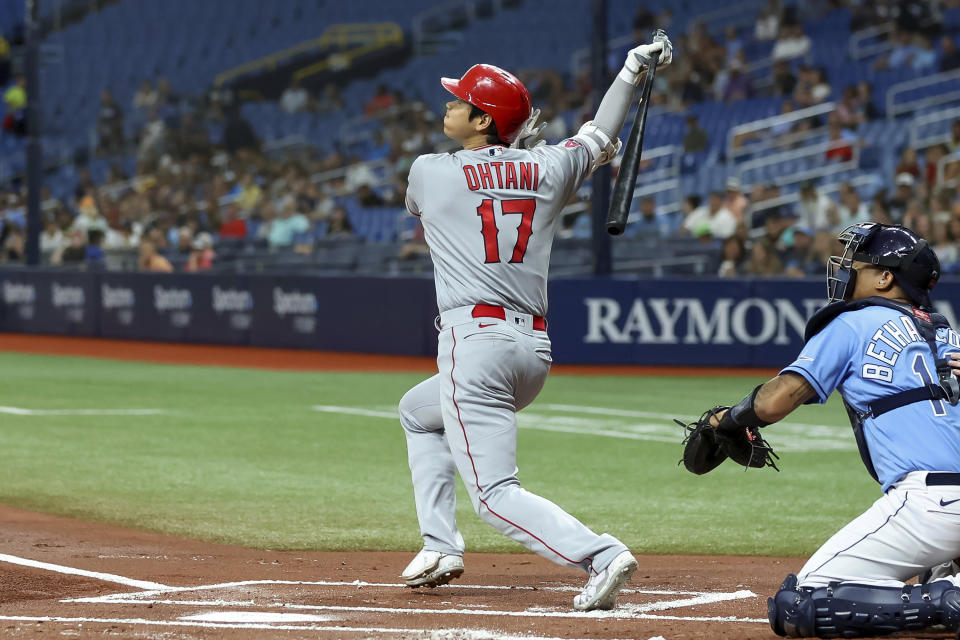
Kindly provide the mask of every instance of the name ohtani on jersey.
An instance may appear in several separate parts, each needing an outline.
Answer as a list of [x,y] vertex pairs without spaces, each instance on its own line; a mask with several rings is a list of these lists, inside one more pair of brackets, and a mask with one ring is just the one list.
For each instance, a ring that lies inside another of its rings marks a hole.
[[532,191],[538,190],[539,186],[540,167],[538,163],[519,161],[496,161],[494,162],[482,162],[475,164],[465,164],[462,169],[466,179],[467,187],[470,191],[476,191],[482,189],[514,189]]
[[562,210],[591,170],[592,161],[586,148],[576,143],[573,147],[561,145],[542,145],[533,149],[514,149],[498,145],[446,154],[430,154],[418,157],[411,167],[406,195],[407,208],[420,219],[433,264],[439,311],[477,304],[499,306],[536,316],[545,316],[547,311],[547,279],[552,243],[560,225]]

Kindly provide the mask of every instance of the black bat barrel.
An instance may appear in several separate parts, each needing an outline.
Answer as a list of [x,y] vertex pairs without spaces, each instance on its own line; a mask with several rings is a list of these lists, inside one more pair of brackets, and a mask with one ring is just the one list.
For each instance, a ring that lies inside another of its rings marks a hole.
[[651,92],[655,77],[656,65],[652,64],[647,71],[641,90],[641,99],[628,140],[626,144],[612,196],[610,209],[606,221],[606,228],[608,233],[615,236],[623,233],[631,207],[641,157],[644,133]]

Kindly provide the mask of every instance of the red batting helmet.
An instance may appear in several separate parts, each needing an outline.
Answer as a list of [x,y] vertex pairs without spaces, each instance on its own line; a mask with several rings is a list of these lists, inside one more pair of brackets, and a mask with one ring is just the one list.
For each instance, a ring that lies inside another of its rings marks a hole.
[[514,75],[496,66],[487,64],[477,64],[468,69],[459,80],[451,78],[441,78],[441,84],[453,95],[489,114],[495,123],[500,139],[507,143],[513,143],[521,126],[531,114],[531,101],[527,89]]

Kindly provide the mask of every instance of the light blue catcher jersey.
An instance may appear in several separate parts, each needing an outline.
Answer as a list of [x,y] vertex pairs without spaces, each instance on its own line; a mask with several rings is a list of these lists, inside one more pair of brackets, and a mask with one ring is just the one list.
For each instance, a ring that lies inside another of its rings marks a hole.
[[[812,401],[823,403],[834,389],[838,389],[846,402],[860,412],[866,412],[870,403],[882,397],[935,382],[937,378],[932,353],[909,315],[885,307],[871,306],[859,310],[843,312],[807,342],[797,359],[781,371],[800,374],[813,386],[819,398]],[[942,400],[925,400],[900,407],[876,417],[864,419],[864,434],[875,469],[884,491],[909,471],[943,471],[960,472],[960,405],[954,407]],[[960,351],[960,336],[952,329],[940,329],[936,337],[939,356]]]

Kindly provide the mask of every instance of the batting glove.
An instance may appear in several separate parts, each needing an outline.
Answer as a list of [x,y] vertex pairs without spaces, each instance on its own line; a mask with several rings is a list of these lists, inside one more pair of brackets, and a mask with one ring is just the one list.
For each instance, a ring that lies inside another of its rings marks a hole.
[[522,125],[516,138],[510,146],[511,148],[530,149],[546,143],[540,136],[543,129],[547,126],[547,122],[536,124],[540,114],[540,109],[534,109],[528,118]]
[[668,66],[672,62],[673,52],[673,45],[663,30],[657,30],[651,43],[641,45],[629,51],[623,68],[618,75],[627,82],[636,85],[643,70],[649,67],[655,58],[658,67]]

